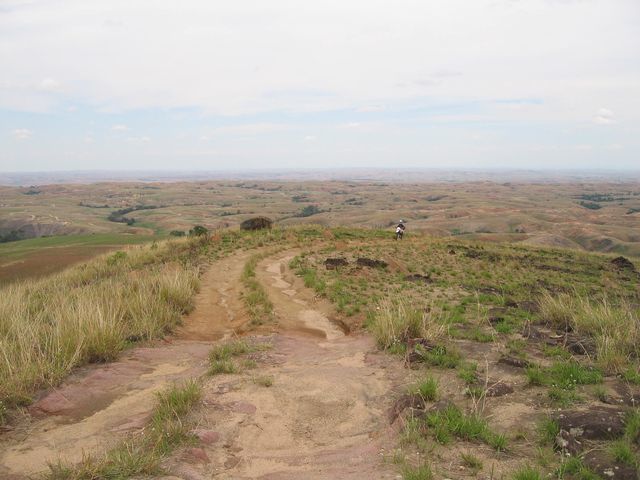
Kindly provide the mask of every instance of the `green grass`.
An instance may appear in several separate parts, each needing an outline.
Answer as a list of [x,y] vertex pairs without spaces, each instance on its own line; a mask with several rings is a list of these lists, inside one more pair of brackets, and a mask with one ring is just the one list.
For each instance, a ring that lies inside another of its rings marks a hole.
[[530,466],[525,466],[520,468],[512,475],[511,480],[543,480],[544,476],[536,469]]
[[540,422],[537,426],[537,430],[540,444],[545,445],[552,445],[555,441],[555,439],[559,432],[560,428],[556,420],[549,417],[547,417]]
[[251,256],[244,266],[241,278],[245,289],[242,296],[248,314],[253,325],[260,325],[275,321],[275,315],[273,305],[268,296],[267,292],[257,279],[255,270],[258,262],[266,255],[263,253],[259,253]]
[[622,440],[618,440],[612,443],[609,447],[610,452],[612,456],[616,461],[632,466],[639,466],[640,464],[637,457],[631,444],[628,440],[624,439]]
[[200,401],[202,394],[201,386],[196,380],[190,380],[181,385],[173,385],[157,394],[155,407],[152,413],[150,422],[143,435],[137,435],[123,442],[101,456],[86,455],[79,464],[73,465],[60,461],[49,465],[49,472],[43,477],[48,480],[96,480],[101,479],[122,480],[141,475],[158,475],[164,473],[160,462],[180,446],[196,441],[189,432],[193,426],[188,417],[190,412]]
[[628,413],[625,422],[625,437],[628,441],[633,442],[640,442],[640,408],[635,408]]
[[637,367],[628,367],[622,374],[622,378],[626,381],[632,384],[636,385],[640,385],[640,371],[638,371]]
[[256,367],[257,363],[251,359],[245,359],[240,365],[233,358],[249,353],[270,348],[270,344],[252,344],[244,340],[237,340],[230,341],[214,346],[209,354],[209,366],[208,375],[230,374],[237,373],[244,369],[251,369]]
[[460,379],[464,381],[467,385],[471,385],[475,383],[478,379],[477,374],[477,362],[470,362],[466,361],[458,364],[457,369],[457,374]]
[[483,469],[483,462],[479,458],[472,454],[463,452],[461,455],[462,464],[466,467],[472,470],[473,473],[476,474]]
[[403,480],[429,480],[433,479],[433,474],[430,466],[426,465],[414,466],[404,466],[402,470],[402,476]]
[[555,404],[559,406],[566,407],[582,398],[574,391],[578,385],[585,385],[598,384],[602,382],[603,376],[601,372],[594,368],[586,367],[574,361],[556,362],[551,367],[545,368],[538,366],[531,366],[526,369],[527,380],[530,385],[549,387],[548,394],[549,399]]
[[430,376],[428,376],[420,381],[413,387],[411,388],[411,392],[418,394],[426,401],[435,401],[438,397],[438,383],[436,379]]
[[465,414],[457,407],[453,405],[449,405],[443,410],[426,414],[426,423],[438,443],[445,444],[450,443],[452,437],[458,438],[469,441],[481,441],[490,445],[500,451],[506,449],[506,437],[491,431],[485,419],[476,414]]
[[439,367],[452,369],[458,367],[461,361],[461,354],[452,346],[438,345],[431,350],[420,349],[418,344],[415,349],[420,352],[426,364]]
[[562,479],[567,478],[574,480],[601,480],[600,476],[596,474],[586,466],[584,464],[580,458],[573,457],[565,459],[557,471],[557,477]]
[[551,367],[545,368],[534,366],[527,368],[526,373],[529,384],[534,385],[552,385],[562,389],[569,390],[573,389],[578,385],[583,385],[598,384],[602,382],[603,378],[602,372],[595,368],[586,367],[575,361],[570,361],[566,362],[556,362]]

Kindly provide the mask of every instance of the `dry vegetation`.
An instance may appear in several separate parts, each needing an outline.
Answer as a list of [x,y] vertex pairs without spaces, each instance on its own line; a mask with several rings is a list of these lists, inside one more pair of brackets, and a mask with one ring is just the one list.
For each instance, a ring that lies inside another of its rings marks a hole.
[[28,403],[35,390],[50,385],[55,385],[74,368],[86,363],[112,360],[129,344],[162,336],[180,321],[181,315],[192,309],[192,297],[198,287],[198,266],[208,247],[208,238],[198,238],[179,241],[172,241],[119,251],[45,279],[10,285],[3,289],[0,302],[0,375],[3,379],[0,389],[0,400],[9,407]]

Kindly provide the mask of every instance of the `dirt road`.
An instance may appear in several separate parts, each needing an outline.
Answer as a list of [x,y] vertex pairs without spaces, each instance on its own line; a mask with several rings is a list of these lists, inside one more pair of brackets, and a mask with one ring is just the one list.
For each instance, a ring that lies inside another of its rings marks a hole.
[[[394,377],[394,360],[377,352],[371,339],[363,335],[347,335],[331,318],[331,305],[314,298],[288,270],[286,265],[294,253],[288,252],[265,260],[258,266],[257,277],[267,290],[275,309],[278,324],[262,326],[256,334],[273,345],[273,349],[262,353],[256,369],[237,374],[205,378],[204,406],[198,410],[200,431],[208,432],[201,444],[179,452],[167,461],[166,468],[174,478],[195,479],[221,478],[306,479],[358,479],[397,478],[396,468],[383,458],[392,444],[386,416],[390,391],[398,379]],[[203,375],[206,369],[207,354],[215,342],[244,328],[246,318],[242,309],[240,273],[249,253],[237,254],[213,264],[203,278],[203,286],[196,300],[196,308],[176,335],[158,347],[139,348],[126,352],[118,362],[82,369],[61,386],[39,399],[30,409],[31,416],[10,432],[0,437],[0,478],[21,479],[45,470],[47,462],[59,459],[79,461],[83,454],[103,450],[126,435],[143,428],[153,404],[153,394],[170,382]],[[256,381],[257,376],[268,376],[274,384],[270,388]]]

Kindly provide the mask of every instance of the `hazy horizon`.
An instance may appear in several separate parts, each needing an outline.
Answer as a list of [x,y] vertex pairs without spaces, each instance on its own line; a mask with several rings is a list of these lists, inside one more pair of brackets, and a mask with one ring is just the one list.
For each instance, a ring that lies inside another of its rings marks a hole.
[[98,3],[82,1],[7,0],[0,8],[0,171],[32,173],[52,171],[209,171],[303,170],[345,168],[430,169],[503,169],[545,171],[637,170],[640,164],[640,3],[633,0],[515,0],[366,2],[362,1],[290,2],[283,0],[234,2],[192,1],[185,4],[166,0]]
[[206,181],[245,181],[280,182],[342,181],[365,182],[407,183],[478,182],[554,183],[588,182],[601,183],[640,182],[640,169],[594,169],[590,170],[546,169],[508,169],[468,168],[448,169],[426,168],[346,168],[257,169],[225,170],[126,170],[119,171],[99,170],[79,170],[28,172],[0,172],[0,186],[23,187],[33,185],[60,184],[68,183],[85,184],[105,182],[157,182],[162,183]]

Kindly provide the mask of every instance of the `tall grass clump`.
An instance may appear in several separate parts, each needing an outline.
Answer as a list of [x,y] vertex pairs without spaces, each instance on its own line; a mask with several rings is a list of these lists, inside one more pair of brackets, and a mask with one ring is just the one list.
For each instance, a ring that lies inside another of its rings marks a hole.
[[405,300],[398,300],[384,299],[379,303],[370,323],[369,327],[380,348],[389,349],[400,344],[406,343],[409,338],[425,338],[433,341],[443,336],[446,330],[444,323],[440,320],[439,315],[416,308]]
[[103,256],[87,263],[43,279],[11,284],[0,289],[0,403],[10,408],[29,403],[32,393],[41,388],[57,384],[74,368],[85,363],[111,361],[130,343],[162,336],[180,322],[181,315],[193,309],[193,297],[199,286],[199,261],[206,252],[209,241],[206,237],[157,243]]
[[640,311],[624,301],[614,302],[609,299],[594,300],[576,293],[572,295],[565,293],[554,296],[546,292],[539,301],[541,317],[559,328],[570,329],[578,334],[593,338],[596,348],[596,361],[602,369],[609,372],[622,373],[628,369],[629,361],[640,357]]

